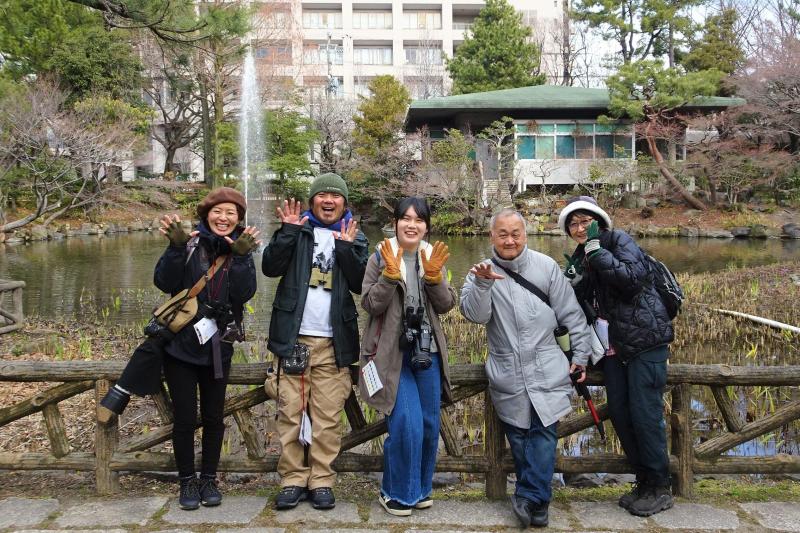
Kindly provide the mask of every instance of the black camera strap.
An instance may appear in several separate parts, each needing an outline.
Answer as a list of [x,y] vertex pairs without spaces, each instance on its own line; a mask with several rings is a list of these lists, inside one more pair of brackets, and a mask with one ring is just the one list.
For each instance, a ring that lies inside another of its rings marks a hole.
[[532,293],[545,303],[548,307],[552,307],[548,296],[531,282],[521,275],[503,266],[494,258],[492,258],[492,262],[502,270],[517,283]]

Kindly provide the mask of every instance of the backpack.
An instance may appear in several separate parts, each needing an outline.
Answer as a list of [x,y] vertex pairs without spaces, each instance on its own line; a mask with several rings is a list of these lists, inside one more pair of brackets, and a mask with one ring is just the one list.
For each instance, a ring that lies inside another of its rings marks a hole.
[[675,318],[680,312],[682,303],[685,297],[680,285],[674,275],[664,263],[646,253],[644,253],[649,263],[650,271],[652,275],[653,284],[657,291],[666,309],[668,315],[671,320]]

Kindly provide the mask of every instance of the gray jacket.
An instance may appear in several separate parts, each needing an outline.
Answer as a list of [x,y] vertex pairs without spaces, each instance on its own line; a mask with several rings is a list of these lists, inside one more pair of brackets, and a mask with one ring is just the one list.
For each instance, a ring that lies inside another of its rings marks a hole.
[[[586,365],[591,351],[590,335],[584,314],[567,279],[556,262],[546,255],[526,249],[514,260],[504,260],[495,254],[495,259],[506,268],[519,273],[548,295],[552,307],[548,306],[529,291],[507,276],[501,280],[490,280],[468,275],[462,289],[460,307],[462,313],[468,321],[487,325],[489,355],[485,365],[493,404],[501,420],[518,428],[530,428],[531,408],[535,409],[544,426],[549,426],[571,411],[572,388],[568,373],[570,364],[556,342],[553,332],[559,323],[569,329],[575,364]],[[502,270],[493,265],[495,271],[502,275]]]

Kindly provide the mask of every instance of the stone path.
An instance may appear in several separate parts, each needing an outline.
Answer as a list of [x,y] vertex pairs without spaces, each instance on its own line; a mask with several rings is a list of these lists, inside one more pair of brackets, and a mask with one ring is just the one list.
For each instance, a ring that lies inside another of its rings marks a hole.
[[[307,503],[302,503],[294,510],[276,513],[266,498],[253,496],[226,496],[223,505],[189,512],[180,510],[174,497],[159,495],[151,497],[71,500],[37,499],[12,497],[0,500],[0,531],[38,532],[51,531],[123,532],[132,530],[171,533],[198,531],[225,533],[294,533],[319,531],[351,533],[370,532],[487,532],[519,530],[507,502],[436,500],[433,508],[415,512],[411,517],[401,518],[387,515],[376,502],[353,503],[340,501],[335,509],[323,512],[312,509]],[[551,506],[550,527],[542,531],[598,532],[603,531],[644,531],[653,532],[686,531],[698,532],[711,531],[751,532],[773,531],[800,532],[800,504],[788,502],[750,503],[714,505],[677,502],[674,508],[647,519],[632,516],[612,502],[575,501],[569,504],[555,503]]]

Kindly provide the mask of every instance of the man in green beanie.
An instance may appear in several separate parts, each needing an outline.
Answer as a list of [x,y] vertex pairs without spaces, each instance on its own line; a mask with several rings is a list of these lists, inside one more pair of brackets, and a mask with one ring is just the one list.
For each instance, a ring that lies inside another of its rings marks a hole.
[[277,371],[278,427],[282,449],[278,465],[282,488],[276,499],[276,509],[281,510],[294,508],[302,500],[309,499],[314,509],[334,508],[335,500],[332,489],[336,476],[331,464],[340,451],[339,419],[345,401],[353,391],[349,367],[359,360],[359,341],[356,307],[351,293],[360,293],[369,253],[367,240],[347,207],[349,191],[344,180],[336,174],[328,173],[316,177],[310,188],[309,210],[302,212],[301,202],[286,199],[276,211],[282,223],[262,255],[262,272],[269,277],[281,277],[273,303],[268,347],[280,361]]

